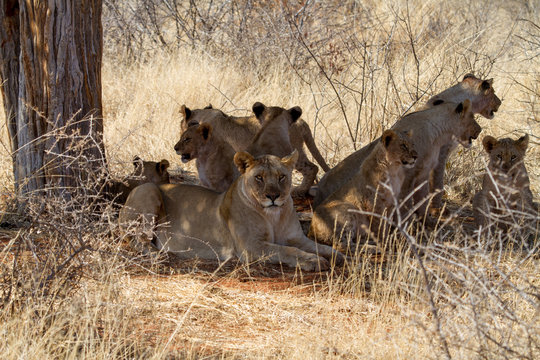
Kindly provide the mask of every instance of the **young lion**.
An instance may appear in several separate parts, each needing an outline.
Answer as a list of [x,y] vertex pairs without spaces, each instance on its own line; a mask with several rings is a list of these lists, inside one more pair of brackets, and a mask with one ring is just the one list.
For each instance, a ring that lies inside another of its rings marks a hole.
[[187,162],[196,158],[196,165],[200,181],[202,185],[219,192],[223,192],[227,190],[232,183],[239,175],[239,173],[234,165],[233,160],[235,152],[231,146],[217,135],[213,133],[211,125],[206,123],[192,125],[186,129],[183,133],[174,148],[177,154],[181,155],[182,162]]
[[354,236],[364,234],[372,229],[378,229],[381,221],[377,218],[349,210],[362,210],[382,215],[391,213],[405,177],[405,168],[413,168],[417,155],[410,140],[412,134],[390,130],[386,130],[372,152],[366,159],[357,173],[350,181],[329,197],[315,210],[308,236],[324,243],[331,244],[333,236],[345,235],[340,242],[345,245],[348,233]]
[[[237,257],[245,262],[263,259],[275,264],[282,263],[308,271],[328,268],[329,262],[325,260],[335,256],[342,261],[344,256],[327,245],[318,245],[304,235],[290,196],[291,184],[291,173],[298,155],[296,151],[284,158],[268,155],[255,158],[246,152],[238,152],[233,159],[241,174],[225,193],[220,193],[198,186],[179,184],[158,186],[154,184],[145,184],[134,189],[120,213],[119,220],[122,229],[127,230],[131,221],[138,222],[142,216],[143,224],[151,225],[143,232],[150,235],[155,230],[154,244],[159,248],[185,258],[195,257],[224,261],[232,257]],[[162,226],[153,227],[154,223]]]
[[[211,105],[203,109],[192,110],[183,105],[180,112],[183,116],[181,127],[184,131],[190,125],[203,122],[211,124],[215,132],[231,145],[235,151],[242,151],[247,149],[252,143],[266,121],[273,118],[266,116],[275,114],[275,112],[264,110],[278,107],[268,107],[257,101],[252,108],[255,116],[241,117],[229,116],[217,109],[213,109]],[[277,149],[277,144],[283,144],[284,148],[279,152],[284,154],[284,149],[296,149],[299,154],[299,158],[295,168],[303,175],[303,181],[301,186],[294,191],[295,195],[305,195],[315,180],[318,170],[317,166],[308,159],[303,147],[304,142],[314,158],[326,172],[329,168],[317,147],[308,124],[300,118],[291,124],[287,133],[280,133],[279,138],[275,134],[267,139],[258,140],[267,144],[277,143],[270,146]],[[268,154],[279,155],[269,149],[263,150]]]
[[134,172],[121,181],[113,180],[108,184],[106,189],[108,196],[112,198],[118,204],[123,204],[125,203],[130,192],[136,187],[142,184],[149,182],[159,185],[170,183],[169,175],[167,169],[169,166],[169,162],[163,158],[159,163],[152,161],[145,161],[136,156],[133,159]]
[[473,208],[476,226],[488,226],[491,218],[500,227],[504,228],[519,220],[520,214],[527,213],[535,213],[536,209],[530,187],[529,177],[524,164],[524,159],[528,143],[528,134],[516,140],[505,138],[498,140],[490,135],[483,138],[483,146],[489,156],[488,173],[484,174],[482,189],[473,197]]
[[[471,109],[475,114],[479,113],[485,117],[492,118],[502,102],[496,95],[492,86],[493,80],[481,80],[468,73],[460,83],[450,88],[431,98],[426,105],[426,108],[436,108],[445,103],[462,103],[466,98],[470,100],[472,104]],[[348,181],[358,170],[364,160],[374,148],[379,138],[359,150],[351,154],[324,175],[320,180],[318,184],[318,191],[313,203],[316,207],[321,202]],[[455,146],[453,140],[442,147],[431,181],[431,191],[442,189],[442,185],[445,165],[451,149]],[[396,122],[396,125],[400,123],[403,118],[413,115],[409,114]],[[414,136],[422,136],[423,132],[418,132]],[[440,202],[440,196],[434,200]]]

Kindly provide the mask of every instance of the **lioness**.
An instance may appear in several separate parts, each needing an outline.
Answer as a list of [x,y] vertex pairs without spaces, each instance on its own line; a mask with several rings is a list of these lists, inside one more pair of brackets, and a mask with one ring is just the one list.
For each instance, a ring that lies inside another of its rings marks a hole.
[[239,173],[233,162],[235,151],[228,143],[224,141],[217,135],[213,133],[211,125],[206,123],[192,125],[186,129],[181,135],[180,139],[174,147],[177,154],[181,155],[182,162],[186,163],[192,159],[196,159],[196,165],[200,182],[204,186],[219,192],[223,192],[227,190],[232,183],[239,175]]
[[[268,118],[265,114],[274,114],[270,111],[264,111],[267,107],[258,101],[252,107],[255,116],[239,117],[227,115],[220,110],[214,108],[210,105],[203,109],[192,110],[183,105],[180,110],[182,117],[181,126],[182,132],[191,125],[202,122],[211,124],[215,132],[231,145],[235,151],[242,151],[248,148]],[[287,148],[291,147],[299,152],[299,158],[295,168],[303,175],[303,183],[294,191],[294,195],[305,195],[315,180],[318,167],[309,160],[303,148],[304,142],[314,158],[324,170],[328,171],[329,167],[320,153],[315,143],[308,124],[301,119],[297,119],[289,128],[287,137],[284,133],[278,136],[268,131],[264,134],[269,138],[265,140],[268,144],[273,143],[287,144]],[[266,154],[274,154],[268,150]]]
[[274,263],[283,263],[289,266],[297,266],[306,271],[328,268],[329,262],[325,259],[334,256],[343,261],[343,255],[326,245],[318,245],[303,234],[300,223],[295,212],[290,194],[291,184],[291,173],[298,156],[296,151],[282,159],[272,155],[266,155],[255,158],[245,151],[235,154],[234,161],[242,175],[236,180],[226,192],[220,193],[198,186],[179,184],[158,186],[154,184],[144,184],[134,189],[120,213],[119,219],[121,227],[125,230],[131,221],[143,218],[145,224],[156,224],[161,225],[144,231],[148,234],[155,230],[155,245],[159,248],[185,258],[197,257],[224,261],[234,256],[246,262],[262,259]]
[[341,241],[343,247],[349,234],[356,236],[379,228],[380,222],[378,218],[350,211],[351,210],[362,210],[382,215],[391,213],[400,192],[405,176],[405,168],[412,168],[417,158],[417,154],[411,141],[411,132],[398,132],[391,130],[386,130],[372,152],[368,156],[357,173],[351,180],[325,200],[315,211],[308,236],[324,243],[332,244],[332,236],[345,235]]
[[499,227],[506,227],[511,224],[520,222],[520,218],[523,213],[535,213],[536,209],[530,187],[529,177],[524,163],[524,159],[529,139],[527,134],[516,140],[505,138],[498,140],[490,135],[483,138],[483,146],[489,157],[488,172],[484,175],[482,189],[473,197],[473,208],[476,226],[487,226],[491,223],[497,223]]
[[[471,109],[474,113],[479,113],[488,118],[492,118],[502,102],[496,95],[492,86],[493,80],[481,80],[468,73],[460,83],[450,88],[431,98],[426,105],[427,108],[437,108],[438,106],[448,102],[459,103],[467,99],[471,100],[472,104]],[[317,206],[336,190],[352,178],[359,168],[364,160],[373,149],[380,139],[377,139],[372,142],[361,149],[349,155],[328,172],[319,180],[317,193],[314,200],[314,205]],[[453,147],[453,141],[442,147],[431,182],[431,190],[442,189],[442,183],[444,175],[444,168],[450,151]],[[426,113],[417,112],[415,116],[421,123],[422,120],[421,115]],[[429,149],[422,149],[422,144],[416,144],[418,151],[429,151]],[[415,133],[415,137],[424,135],[425,131],[421,129],[419,133]],[[400,123],[404,117],[412,115],[408,114],[397,121],[396,125]],[[440,202],[440,196],[435,200]]]
[[169,174],[166,169],[169,167],[169,162],[164,159],[159,162],[149,161],[145,161],[136,156],[133,158],[133,164],[134,168],[133,173],[129,175],[121,181],[113,180],[109,182],[106,188],[107,196],[113,199],[118,204],[124,204],[126,201],[130,192],[136,187],[142,184],[149,182],[159,185],[170,183]]

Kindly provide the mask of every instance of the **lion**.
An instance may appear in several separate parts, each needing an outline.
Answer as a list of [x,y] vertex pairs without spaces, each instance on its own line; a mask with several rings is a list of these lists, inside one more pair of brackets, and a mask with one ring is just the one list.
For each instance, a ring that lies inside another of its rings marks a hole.
[[[428,102],[423,110],[431,108],[436,108],[445,103],[460,103],[467,99],[471,100],[471,109],[475,114],[478,113],[491,119],[499,107],[501,103],[500,99],[496,96],[492,86],[493,79],[485,80],[481,80],[470,74],[464,76],[463,80],[456,85],[431,98]],[[316,206],[323,202],[326,198],[348,181],[355,175],[364,160],[373,149],[380,139],[376,139],[361,149],[349,155],[328,172],[319,180],[317,193],[314,199],[314,205]],[[430,180],[432,192],[438,189],[442,189],[442,183],[444,175],[444,168],[451,149],[455,146],[451,140],[450,143],[442,147],[440,153],[432,178]],[[397,121],[396,125],[400,123],[410,113]],[[441,194],[434,200],[440,202]],[[420,116],[424,113],[421,112],[414,116]],[[421,133],[415,133],[415,136],[421,136]]]
[[346,246],[346,240],[349,234],[354,237],[369,233],[371,229],[377,230],[381,224],[379,218],[360,213],[353,210],[360,210],[375,213],[381,216],[391,214],[400,192],[405,176],[405,168],[412,168],[416,162],[417,154],[411,141],[411,132],[386,130],[372,152],[368,156],[357,173],[351,180],[330,196],[320,205],[315,210],[308,236],[326,244],[332,244],[332,238],[336,235],[344,235],[341,240],[341,246]]
[[213,132],[212,126],[207,123],[202,123],[189,126],[182,134],[180,139],[174,147],[177,154],[181,155],[182,162],[186,163],[192,159],[196,159],[196,165],[200,181],[202,185],[219,192],[223,192],[227,190],[234,180],[239,176],[239,172],[234,164],[233,160],[235,153],[234,149],[226,142]]
[[482,188],[473,198],[473,209],[476,227],[485,227],[495,222],[499,228],[507,228],[512,224],[520,221],[519,217],[527,213],[533,214],[537,211],[537,207],[533,202],[533,197],[530,187],[529,177],[524,163],[524,159],[528,144],[529,138],[527,134],[516,140],[509,138],[497,139],[489,135],[484,137],[483,142],[484,149],[489,156],[488,172],[484,174]]
[[130,192],[136,187],[142,184],[149,182],[159,185],[170,183],[169,174],[167,170],[170,165],[167,160],[163,159],[159,162],[149,161],[145,161],[136,156],[133,158],[133,164],[134,168],[133,173],[129,175],[121,181],[113,180],[108,183],[106,188],[107,196],[113,199],[116,203],[121,205],[125,203]]
[[292,171],[299,154],[295,152],[282,158],[271,155],[255,157],[246,152],[235,153],[234,161],[241,175],[233,183],[225,193],[219,193],[200,186],[181,184],[162,185],[144,184],[134,189],[120,213],[119,220],[121,228],[127,232],[131,223],[141,223],[146,227],[143,232],[147,236],[138,240],[148,242],[150,238],[157,248],[177,255],[183,258],[197,258],[225,261],[235,256],[245,263],[263,259],[274,264],[282,263],[292,267],[298,266],[305,271],[323,270],[329,268],[329,259],[334,258],[340,261],[344,260],[343,255],[330,247],[315,243],[304,235],[290,196]]
[[[183,105],[180,110],[183,117],[181,124],[182,132],[191,125],[202,122],[211,124],[215,132],[231,145],[235,151],[242,151],[247,149],[252,143],[257,134],[268,119],[267,115],[275,113],[264,109],[271,108],[257,101],[252,107],[254,115],[245,117],[228,116],[220,110],[214,108],[210,105],[203,109],[192,110]],[[308,159],[303,147],[305,143],[314,158],[324,171],[331,170],[317,148],[309,126],[304,120],[298,119],[288,128],[288,135],[280,134],[281,138],[276,138],[274,134],[266,134],[273,137],[266,140],[267,144],[273,141],[285,144],[287,149],[291,147],[299,152],[299,159],[295,168],[302,174],[303,178],[302,184],[294,190],[294,196],[303,196],[307,194],[317,175],[318,167]],[[267,154],[275,154],[268,150]],[[276,148],[276,144],[271,147]]]
[[[472,113],[479,114],[487,119],[493,119],[501,104],[501,100],[497,96],[493,87],[493,79],[482,80],[476,77],[472,74],[466,74],[461,82],[430,98],[426,104],[428,108],[442,104],[444,101],[459,102],[469,99],[472,103]],[[432,208],[441,208],[442,202],[444,182],[444,174],[448,158],[451,152],[456,148],[457,144],[451,142],[441,148],[438,163],[431,175],[430,182],[430,191],[436,193],[432,201]]]

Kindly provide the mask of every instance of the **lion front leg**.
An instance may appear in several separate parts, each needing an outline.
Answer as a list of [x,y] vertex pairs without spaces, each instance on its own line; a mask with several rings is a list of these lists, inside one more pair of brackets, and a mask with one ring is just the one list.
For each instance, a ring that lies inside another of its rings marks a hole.
[[119,216],[119,225],[121,230],[127,237],[130,241],[130,245],[139,251],[145,253],[155,249],[152,243],[154,235],[154,230],[160,215],[163,211],[163,200],[158,186],[152,183],[146,183],[135,188],[129,195],[125,204],[120,211]]
[[250,262],[262,259],[273,264],[284,264],[291,267],[299,267],[305,271],[325,270],[329,268],[329,264],[327,260],[312,253],[306,252],[298,248],[291,246],[286,246],[270,242],[271,237],[267,230],[254,235],[253,230],[243,226],[233,229],[232,233],[236,240],[236,246],[237,256],[244,262]]

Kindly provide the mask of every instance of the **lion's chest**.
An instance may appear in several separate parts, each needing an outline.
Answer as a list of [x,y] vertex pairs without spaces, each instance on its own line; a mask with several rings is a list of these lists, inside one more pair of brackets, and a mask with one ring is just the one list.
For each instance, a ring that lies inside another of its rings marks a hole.
[[273,243],[281,244],[285,244],[290,234],[291,230],[286,221],[285,220],[286,215],[283,207],[271,207],[263,210],[264,217],[267,225],[267,229],[269,236],[269,241]]

